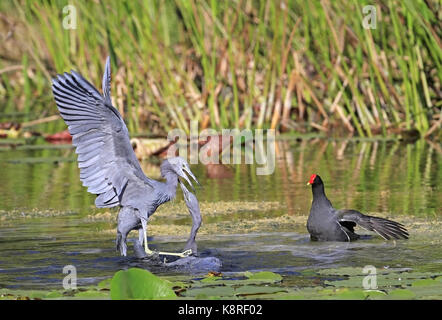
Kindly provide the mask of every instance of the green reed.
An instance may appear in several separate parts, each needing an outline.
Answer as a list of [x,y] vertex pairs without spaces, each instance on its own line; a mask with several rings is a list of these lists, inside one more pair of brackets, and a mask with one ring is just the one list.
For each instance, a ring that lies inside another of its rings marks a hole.
[[[319,130],[329,132],[337,128],[344,132],[354,132],[360,136],[389,135],[399,128],[417,128],[422,134],[434,126],[440,113],[440,88],[442,76],[442,51],[440,43],[440,2],[418,0],[358,1],[314,1],[300,0],[292,1],[248,0],[226,1],[203,0],[127,1],[20,1],[0,3],[5,22],[0,27],[5,35],[14,25],[14,32],[9,45],[0,47],[0,96],[4,97],[0,106],[0,113],[25,112],[33,118],[57,113],[50,91],[50,80],[55,74],[75,69],[98,86],[100,82],[105,56],[111,54],[113,71],[112,91],[115,104],[124,115],[131,132],[150,132],[163,134],[172,128],[188,129],[190,120],[197,120],[202,128],[268,128],[305,133]],[[77,29],[69,30],[63,29],[64,8],[68,3],[76,7]],[[365,29],[362,24],[364,17],[362,7],[374,4],[377,11],[376,29]]]

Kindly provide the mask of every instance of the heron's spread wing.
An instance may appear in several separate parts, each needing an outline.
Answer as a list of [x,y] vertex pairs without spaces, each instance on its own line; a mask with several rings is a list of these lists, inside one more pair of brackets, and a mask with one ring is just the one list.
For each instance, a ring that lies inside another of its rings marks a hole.
[[99,195],[95,201],[96,207],[111,207],[119,205],[123,194],[128,182],[135,180],[136,184],[148,187],[150,179],[144,175],[132,148],[130,142],[127,128],[120,114],[110,103],[110,64],[108,58],[103,79],[104,97],[86,80],[79,74],[74,71],[60,75],[54,80],[52,87],[56,103],[60,113],[67,125],[78,155],[78,165],[80,169],[80,178],[84,186],[88,187],[88,192]]
[[402,238],[407,239],[408,237],[408,233],[405,227],[401,224],[397,222],[382,218],[370,216],[365,215],[355,210],[336,210],[337,217],[340,224],[346,227],[348,226],[353,227],[357,224],[361,227],[367,230],[376,232],[385,239],[388,240],[392,238],[398,239]]

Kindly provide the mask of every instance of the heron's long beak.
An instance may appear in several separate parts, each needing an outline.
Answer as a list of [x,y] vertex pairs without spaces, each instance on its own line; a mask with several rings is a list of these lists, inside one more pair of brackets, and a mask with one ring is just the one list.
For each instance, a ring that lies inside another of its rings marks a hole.
[[194,192],[195,190],[195,188],[194,188],[192,183],[188,177],[186,176],[189,175],[200,187],[201,185],[198,181],[194,175],[189,169],[185,168],[183,168],[183,170],[185,173],[183,176],[184,179],[186,180],[193,190]]

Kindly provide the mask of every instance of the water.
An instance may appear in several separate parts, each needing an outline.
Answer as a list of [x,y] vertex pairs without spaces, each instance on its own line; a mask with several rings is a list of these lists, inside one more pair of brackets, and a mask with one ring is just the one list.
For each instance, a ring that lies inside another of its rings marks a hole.
[[[256,166],[240,165],[228,168],[228,177],[216,179],[207,177],[216,174],[215,170],[201,165],[191,167],[204,187],[198,191],[203,217],[203,226],[197,239],[201,256],[216,256],[223,261],[223,273],[246,271],[268,270],[288,275],[297,275],[300,271],[347,266],[362,267],[366,265],[395,267],[434,272],[441,272],[442,255],[440,230],[442,193],[440,186],[442,175],[441,147],[422,140],[408,145],[392,142],[376,142],[309,140],[291,140],[278,141],[275,174],[268,176],[256,176]],[[93,208],[94,196],[87,193],[79,180],[73,150],[68,147],[25,147],[13,149],[0,148],[0,287],[25,289],[60,288],[65,265],[74,265],[77,269],[78,285],[97,284],[100,280],[110,277],[118,270],[134,266],[147,267],[135,259],[120,257],[114,248],[116,210],[111,211],[107,219],[95,218],[110,210]],[[305,221],[311,202],[311,192],[306,183],[311,173],[319,173],[325,182],[327,195],[336,208],[352,208],[375,215],[387,215],[406,224],[412,237],[407,241],[387,242],[377,237],[352,243],[311,243],[305,228]],[[154,235],[150,240],[152,247],[167,251],[181,251],[187,234],[165,231],[162,235]],[[166,227],[189,228],[190,220],[184,214],[186,210],[180,194],[175,202],[182,214],[177,216],[158,212],[156,223]],[[143,169],[152,178],[159,178],[158,164],[142,163]],[[164,274],[165,270],[149,268],[156,273]],[[133,251],[130,243],[129,254]]]

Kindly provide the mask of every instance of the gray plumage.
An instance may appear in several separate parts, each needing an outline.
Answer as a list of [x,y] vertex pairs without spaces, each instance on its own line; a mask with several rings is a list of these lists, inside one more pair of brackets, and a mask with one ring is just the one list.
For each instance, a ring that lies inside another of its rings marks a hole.
[[311,208],[307,223],[307,228],[310,234],[312,240],[319,241],[351,241],[359,239],[360,235],[356,234],[354,228],[358,226],[370,231],[374,231],[386,240],[395,239],[408,239],[409,235],[407,229],[400,223],[390,220],[382,218],[365,215],[355,210],[346,209],[338,210],[334,208],[328,198],[326,197],[323,182],[319,175],[313,174],[309,182],[312,186],[313,199]]
[[[196,236],[201,224],[202,220],[200,212],[199,203],[195,195],[188,190],[183,183],[179,183],[183,193],[185,202],[192,219],[192,226],[190,234],[185,246],[184,250],[192,250],[192,254],[197,254]],[[130,210],[122,211],[119,216],[117,243],[117,247],[119,247],[122,252],[126,252],[127,248],[124,238],[124,234],[127,234],[131,230],[142,229],[141,220]],[[147,255],[142,248],[143,239],[143,235],[140,231],[139,240],[134,242],[134,250],[137,257],[142,259],[147,257]]]
[[189,248],[192,252],[197,253],[196,236],[199,229],[201,225],[202,219],[201,217],[199,203],[195,195],[188,190],[183,183],[180,183],[180,186],[183,192],[184,198],[188,209],[192,219],[192,226],[191,231],[184,250],[188,250]]
[[73,138],[72,142],[78,155],[78,165],[80,169],[80,179],[89,192],[97,195],[95,205],[100,208],[121,207],[119,218],[132,214],[140,220],[143,229],[145,232],[148,219],[155,211],[159,205],[174,198],[179,177],[183,178],[191,185],[188,175],[197,182],[186,161],[179,157],[168,159],[161,164],[161,173],[167,182],[160,182],[149,178],[144,174],[136,157],[130,142],[128,130],[118,110],[112,106],[110,94],[110,83],[111,79],[110,60],[108,56],[102,82],[103,96],[98,92],[96,88],[79,74],[73,71],[59,75],[52,80],[52,88],[57,107]]

